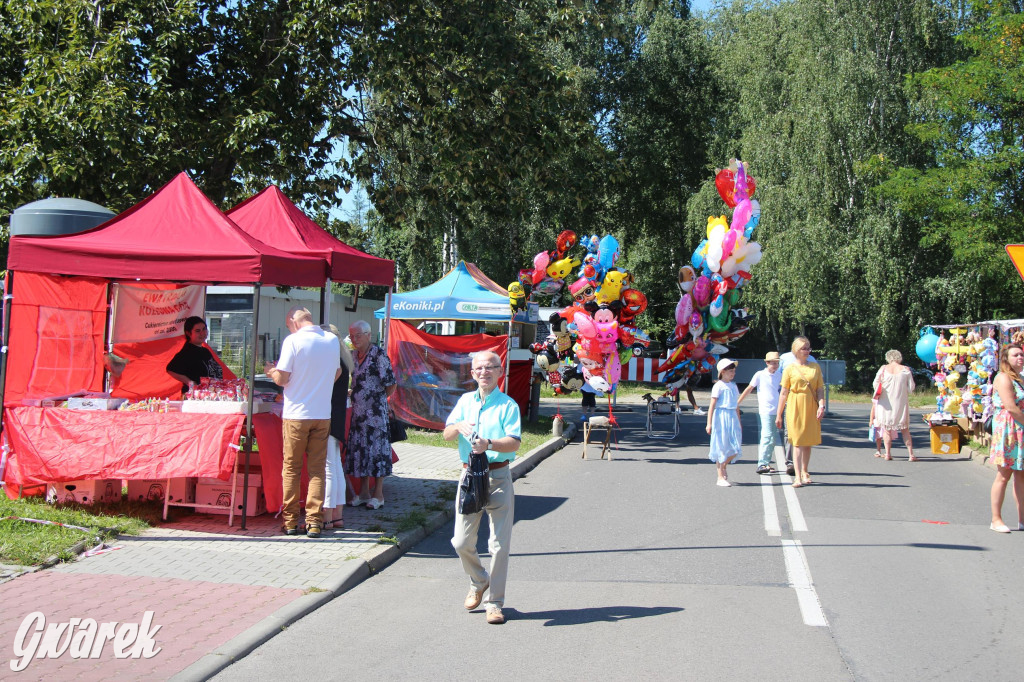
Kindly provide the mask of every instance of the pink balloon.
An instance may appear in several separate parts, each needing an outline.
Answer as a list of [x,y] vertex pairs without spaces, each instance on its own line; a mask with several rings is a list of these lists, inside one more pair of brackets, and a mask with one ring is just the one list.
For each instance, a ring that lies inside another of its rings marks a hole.
[[712,291],[710,279],[702,274],[696,281],[692,292],[691,293],[696,307],[701,308],[706,307],[710,301]]
[[579,336],[592,340],[596,338],[598,331],[597,327],[592,318],[584,313],[578,312],[574,314],[574,322],[576,325]]
[[675,320],[678,325],[687,325],[694,309],[693,298],[687,293],[681,297],[676,307],[675,314]]
[[746,225],[752,214],[752,205],[748,197],[738,203],[734,211],[730,225],[730,231],[739,231],[739,234],[743,234]]
[[533,261],[534,263],[533,284],[537,284],[547,275],[546,270],[550,262],[550,254],[545,251],[536,254]]
[[738,233],[734,230],[730,229],[723,238],[722,249],[722,257],[721,261],[723,262],[729,258],[733,251],[737,240],[738,235],[742,235],[742,232]]
[[606,364],[606,376],[607,380],[611,386],[615,386],[620,381],[621,375],[621,363],[617,353],[612,352]]
[[745,166],[744,162],[737,162],[737,170],[735,174],[735,190],[734,195],[738,202],[749,198],[749,194]]

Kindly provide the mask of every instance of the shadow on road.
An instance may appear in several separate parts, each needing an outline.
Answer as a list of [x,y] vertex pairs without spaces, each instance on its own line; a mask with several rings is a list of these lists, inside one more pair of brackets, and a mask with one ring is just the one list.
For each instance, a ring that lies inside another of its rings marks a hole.
[[555,610],[534,612],[522,612],[512,608],[504,608],[503,612],[509,620],[546,620],[544,626],[580,625],[597,622],[616,622],[631,619],[663,615],[683,611],[682,607],[649,607],[627,606],[609,606],[578,609]]

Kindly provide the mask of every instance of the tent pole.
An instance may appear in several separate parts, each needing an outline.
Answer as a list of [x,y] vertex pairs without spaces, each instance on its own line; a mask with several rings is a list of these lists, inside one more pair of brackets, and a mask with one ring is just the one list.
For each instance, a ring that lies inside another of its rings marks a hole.
[[384,324],[383,339],[382,338],[384,352],[387,353],[388,347],[388,337],[390,325],[392,297],[394,287],[393,285],[389,287],[386,299]]
[[[114,310],[113,303],[113,299],[114,293],[112,285],[108,280],[106,287],[106,318],[104,348],[105,353],[112,353],[112,327]],[[109,393],[112,388],[113,378],[108,371],[106,361],[103,364],[103,391]]]
[[510,373],[511,351],[512,347],[511,345],[514,316],[509,318],[507,339],[505,369],[505,380],[504,384],[505,388],[504,392],[508,395],[509,389],[509,377]]
[[320,291],[320,326],[330,324],[330,315],[332,280],[328,277]]
[[[11,309],[13,301],[13,271],[7,270],[3,298],[3,313],[2,342],[0,342],[0,433],[3,429],[4,415],[4,405],[7,363],[9,350],[8,346]],[[7,455],[7,448],[4,447],[0,456],[0,488],[2,488],[6,465]]]
[[253,439],[253,407],[255,388],[256,360],[257,352],[261,285],[258,281],[254,286],[253,309],[253,332],[251,337],[252,348],[250,365],[247,374],[249,385],[247,405],[246,432],[245,445],[242,451],[245,456],[241,520],[240,530],[246,530],[247,510],[247,501],[249,485],[250,463]]

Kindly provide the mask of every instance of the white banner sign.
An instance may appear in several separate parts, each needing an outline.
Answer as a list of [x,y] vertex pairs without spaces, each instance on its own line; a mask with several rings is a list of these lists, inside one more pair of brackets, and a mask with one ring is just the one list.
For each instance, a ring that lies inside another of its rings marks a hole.
[[170,290],[158,290],[115,284],[111,343],[134,343],[169,338],[182,335],[184,322],[190,315],[202,316],[205,308],[205,285],[192,285]]

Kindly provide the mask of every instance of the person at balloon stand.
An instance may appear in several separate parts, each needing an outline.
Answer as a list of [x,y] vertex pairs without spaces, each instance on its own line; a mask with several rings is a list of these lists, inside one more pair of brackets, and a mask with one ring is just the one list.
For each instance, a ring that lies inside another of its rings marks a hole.
[[[788,427],[784,422],[782,433],[783,441],[785,445],[784,452],[784,456],[787,475],[791,476],[795,476],[795,469],[793,465],[793,445],[789,438]],[[791,351],[782,354],[780,357],[780,379],[785,370],[787,365],[795,361],[795,354]],[[813,363],[817,362],[813,355],[808,355],[808,362]]]
[[740,459],[742,446],[742,433],[738,409],[739,392],[734,381],[737,363],[730,359],[721,359],[717,365],[719,380],[713,385],[707,416],[706,432],[711,436],[710,442],[709,459],[717,465],[717,485],[721,487],[731,487],[727,473],[727,465]]
[[913,452],[913,446],[910,431],[909,397],[916,387],[910,369],[902,364],[902,354],[896,350],[889,350],[884,357],[888,363],[879,369],[873,382],[873,386],[878,397],[873,410],[875,415],[873,424],[882,436],[885,450],[884,459],[891,460],[892,439],[895,432],[901,432],[908,452],[910,462],[918,461]]
[[995,377],[992,401],[995,412],[992,422],[992,437],[989,454],[997,469],[997,473],[990,492],[992,522],[989,529],[997,532],[1009,533],[1010,529],[1003,521],[1001,511],[1007,486],[1011,478],[1018,516],[1017,530],[1024,530],[1024,376],[1024,351],[1021,344],[1012,343],[1003,349],[1000,357],[999,374]]
[[781,436],[775,424],[781,383],[781,375],[779,371],[780,357],[778,352],[773,351],[766,354],[765,359],[766,368],[756,372],[740,396],[737,404],[742,404],[743,400],[753,391],[757,391],[760,422],[759,456],[756,470],[758,474],[771,474],[775,471],[771,464],[775,446],[781,443]]
[[580,388],[582,396],[581,404],[582,412],[582,418],[585,420],[596,411],[596,402],[597,392],[589,384],[585,383]]
[[808,470],[812,447],[821,443],[821,431],[820,422],[824,415],[824,381],[818,364],[810,361],[811,344],[806,337],[798,337],[792,342],[791,351],[794,358],[783,371],[776,425],[781,428],[785,412],[788,437],[793,446],[794,489],[812,483]]
[[695,415],[699,416],[703,416],[707,413],[697,405],[693,392],[693,388],[697,387],[701,379],[701,373],[695,370],[685,381],[685,386],[684,384],[687,399],[691,406]]

